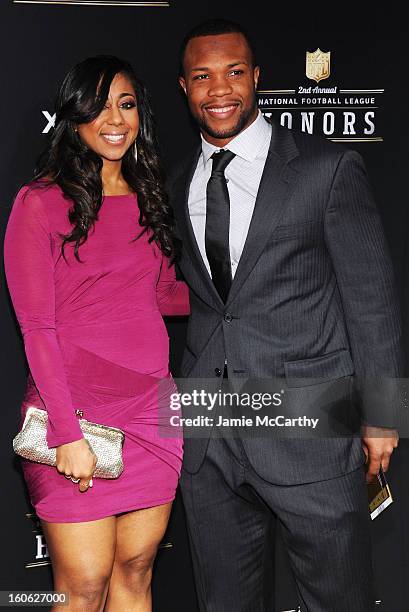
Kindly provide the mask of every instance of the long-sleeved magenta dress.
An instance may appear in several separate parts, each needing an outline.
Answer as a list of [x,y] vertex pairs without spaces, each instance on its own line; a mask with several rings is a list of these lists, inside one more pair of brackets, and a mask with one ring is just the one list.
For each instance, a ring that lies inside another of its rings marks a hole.
[[81,409],[85,419],[121,428],[125,432],[123,473],[116,480],[94,479],[94,486],[85,493],[53,467],[22,459],[23,470],[32,503],[39,517],[49,522],[77,522],[94,520],[123,512],[167,503],[174,498],[182,461],[182,441],[180,436],[162,436],[158,424],[158,402],[167,401],[168,394],[176,390],[168,366],[168,336],[162,315],[188,314],[188,291],[184,283],[176,281],[174,270],[146,232],[136,240],[141,231],[136,195],[105,196],[97,221],[79,250],[80,262],[75,259],[73,243],[67,244],[65,250],[66,262],[61,254],[61,235],[72,231],[67,214],[73,203],[65,199],[60,188],[54,185],[32,189],[25,187],[19,192],[12,209],[5,238],[5,270],[12,301],[22,331],[30,372],[21,412],[21,424],[29,405],[47,409],[49,420],[46,442],[52,447],[80,439],[82,435],[75,411]]

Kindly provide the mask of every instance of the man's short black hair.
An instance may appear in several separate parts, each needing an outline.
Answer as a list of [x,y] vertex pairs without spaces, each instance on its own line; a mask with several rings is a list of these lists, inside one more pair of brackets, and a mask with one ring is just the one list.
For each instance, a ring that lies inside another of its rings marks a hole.
[[185,37],[182,43],[180,51],[180,61],[179,72],[180,76],[183,76],[184,72],[183,64],[186,50],[188,43],[194,38],[205,36],[212,36],[233,33],[241,34],[245,39],[249,47],[251,53],[253,66],[257,66],[256,59],[255,48],[252,40],[247,31],[242,26],[235,22],[224,19],[212,19],[201,23],[190,30]]

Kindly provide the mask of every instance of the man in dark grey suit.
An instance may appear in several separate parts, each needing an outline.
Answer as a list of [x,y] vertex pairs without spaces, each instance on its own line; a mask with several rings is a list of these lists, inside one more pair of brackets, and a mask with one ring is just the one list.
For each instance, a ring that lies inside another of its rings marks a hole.
[[205,436],[186,440],[182,485],[201,612],[261,612],[273,609],[270,602],[272,577],[266,570],[275,522],[279,520],[305,612],[369,612],[373,605],[368,514],[364,466],[366,455],[369,479],[377,473],[381,464],[386,471],[390,455],[398,443],[389,391],[372,393],[366,382],[400,375],[400,326],[391,265],[378,213],[371,196],[360,155],[315,137],[297,133],[266,122],[258,110],[255,95],[259,72],[247,34],[236,24],[219,20],[199,25],[184,41],[180,82],[201,132],[201,146],[174,176],[172,191],[177,226],[184,245],[179,268],[190,287],[191,311],[182,377],[228,379],[229,385],[238,379],[278,378],[307,402],[340,381],[348,388],[335,407],[342,410],[352,402],[351,384],[357,381],[363,417],[361,435],[303,439]]

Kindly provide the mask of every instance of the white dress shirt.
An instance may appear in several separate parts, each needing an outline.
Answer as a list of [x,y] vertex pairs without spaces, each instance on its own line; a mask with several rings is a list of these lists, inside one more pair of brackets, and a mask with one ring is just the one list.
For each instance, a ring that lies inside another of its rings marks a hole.
[[[236,155],[226,168],[225,173],[230,201],[230,216],[229,241],[232,277],[234,277],[243,249],[248,232],[261,179],[268,153],[271,137],[271,127],[260,113],[253,123],[228,143],[223,149],[231,151]],[[202,150],[190,187],[188,203],[189,212],[194,232],[199,249],[210,276],[211,272],[205,249],[206,201],[206,187],[212,171],[212,154],[221,149],[206,141],[202,135]]]

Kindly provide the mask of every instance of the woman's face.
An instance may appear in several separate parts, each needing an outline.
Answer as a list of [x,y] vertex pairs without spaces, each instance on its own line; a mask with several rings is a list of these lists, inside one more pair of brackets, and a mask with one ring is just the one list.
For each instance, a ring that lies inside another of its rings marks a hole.
[[139,128],[139,118],[136,100],[136,94],[131,82],[127,76],[119,73],[114,78],[111,84],[109,94],[104,108],[97,118],[91,122],[77,125],[77,132],[84,143],[104,160],[111,161],[120,161],[137,137]]

